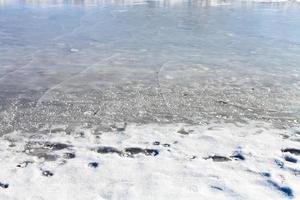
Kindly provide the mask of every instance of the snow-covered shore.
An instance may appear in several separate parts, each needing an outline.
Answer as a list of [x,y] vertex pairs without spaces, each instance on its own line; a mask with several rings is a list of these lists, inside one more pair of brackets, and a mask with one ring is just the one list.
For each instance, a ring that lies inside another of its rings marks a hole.
[[300,143],[300,37],[300,4],[293,1],[282,3],[271,3],[267,0],[263,0],[259,3],[240,1],[186,1],[174,0],[150,1],[128,0],[96,1],[0,0],[0,200],[64,200],[185,199],[231,199],[300,199],[299,175]]
[[35,134],[29,133],[16,132],[2,136],[0,148],[1,167],[0,176],[0,199],[13,200],[39,200],[62,199],[66,200],[131,199],[268,199],[299,198],[300,192],[298,185],[300,170],[298,162],[300,151],[300,136],[299,129],[274,129],[272,125],[260,122],[252,122],[245,124],[219,124],[199,125],[171,124],[167,125],[151,124],[145,125],[131,124],[127,125],[117,124],[103,131],[95,127],[84,126],[80,127],[72,127],[60,126],[49,128],[45,127]]

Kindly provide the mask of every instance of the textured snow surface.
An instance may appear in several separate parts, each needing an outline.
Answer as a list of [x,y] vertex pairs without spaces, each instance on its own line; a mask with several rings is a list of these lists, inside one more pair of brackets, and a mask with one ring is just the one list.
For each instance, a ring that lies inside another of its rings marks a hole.
[[0,200],[54,200],[179,199],[189,200],[194,199],[300,199],[299,175],[300,143],[299,115],[300,111],[300,4],[293,1],[284,2],[263,0],[259,2],[247,1],[192,1],[170,0],[153,1],[131,0],[84,1],[60,0],[0,0]]
[[298,199],[300,194],[299,180],[300,168],[298,162],[300,151],[300,136],[299,129],[275,129],[269,124],[257,122],[253,122],[245,124],[211,124],[203,126],[179,124],[168,125],[152,124],[147,125],[129,124],[113,124],[104,131],[97,128],[86,125],[75,127],[58,126],[44,127],[37,133],[16,132],[2,136],[0,147],[0,163],[1,167],[0,176],[0,199],[33,200],[39,200],[62,199],[66,200],[131,199],[273,199]]

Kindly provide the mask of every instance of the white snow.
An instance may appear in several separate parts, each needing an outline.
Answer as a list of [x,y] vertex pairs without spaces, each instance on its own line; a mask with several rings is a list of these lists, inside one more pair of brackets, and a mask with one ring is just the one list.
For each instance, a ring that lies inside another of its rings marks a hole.
[[[76,127],[69,135],[64,126],[54,131],[43,131],[35,134],[31,133],[15,132],[2,136],[0,143],[0,183],[9,184],[7,188],[0,187],[0,199],[11,200],[51,200],[55,199],[68,200],[133,199],[269,199],[300,198],[299,176],[300,170],[299,164],[285,161],[284,155],[297,159],[297,155],[281,152],[285,148],[300,148],[298,129],[276,129],[269,124],[258,122],[252,122],[247,124],[210,124],[205,126],[201,125],[170,124],[166,125],[156,124],[141,125],[135,124],[128,124],[125,131],[118,132],[116,131],[102,132],[96,127]],[[35,149],[24,151],[27,142],[60,142],[71,146],[62,150],[52,151],[60,157],[55,161],[48,161],[29,154]],[[160,150],[157,156],[138,154],[128,157],[124,154],[111,153],[105,154],[97,153],[95,149],[102,146],[113,147],[121,151],[128,147],[136,147]],[[232,160],[223,162],[215,162],[207,157],[215,155],[224,156]],[[74,159],[64,159],[63,155],[68,152],[77,154]],[[245,160],[235,159],[230,156],[238,154],[245,156]],[[94,168],[89,166],[89,162],[98,162],[98,167]],[[44,171],[50,171],[54,176],[42,176]],[[284,187],[290,188],[292,192],[289,197],[285,191]],[[178,133],[182,128],[187,134]],[[157,141],[160,145],[153,145]],[[283,163],[283,167],[279,166]]]

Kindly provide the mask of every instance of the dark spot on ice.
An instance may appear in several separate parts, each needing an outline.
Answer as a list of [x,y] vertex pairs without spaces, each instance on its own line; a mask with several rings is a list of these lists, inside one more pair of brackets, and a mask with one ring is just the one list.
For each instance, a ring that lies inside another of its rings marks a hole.
[[203,159],[206,159],[204,160],[211,159],[215,162],[222,162],[231,161],[231,159],[227,157],[215,155],[211,156],[209,156]]
[[236,152],[231,156],[230,157],[235,159],[236,160],[245,160],[245,158],[242,154],[241,152]]
[[52,176],[53,176],[53,173],[47,170],[45,171],[44,172],[43,170],[42,175],[47,177]]
[[276,165],[280,167],[281,168],[285,167],[284,166],[284,163],[281,161],[277,159],[275,159],[275,161]]
[[260,174],[265,177],[271,177],[271,174],[268,172],[261,172]]
[[0,182],[0,187],[6,189],[9,187],[9,184],[4,183]]
[[288,152],[292,154],[299,155],[300,155],[300,149],[292,148],[285,148],[287,149],[282,149],[282,152]]
[[272,185],[270,186],[272,186],[278,190],[282,192],[287,196],[290,197],[294,197],[293,190],[289,187],[283,186],[283,187],[278,184],[275,182],[271,180],[267,180],[268,183]]
[[173,144],[178,144],[178,141],[174,141]]
[[117,149],[113,147],[103,146],[102,147],[98,147],[96,151],[98,152],[96,153],[106,154],[111,153],[115,153],[120,154],[121,152]]
[[160,142],[156,141],[152,143],[154,144],[152,145],[160,145]]
[[76,157],[75,153],[64,153],[63,156],[65,159],[72,159]]
[[97,163],[99,162],[91,162],[87,165],[92,168],[97,168],[99,164]]
[[209,186],[213,189],[219,190],[222,191],[224,190],[220,187],[214,186]]
[[297,163],[297,159],[292,157],[292,156],[285,155],[284,158],[286,161],[294,163]]
[[163,144],[164,147],[170,147],[170,144],[164,143],[166,144]]

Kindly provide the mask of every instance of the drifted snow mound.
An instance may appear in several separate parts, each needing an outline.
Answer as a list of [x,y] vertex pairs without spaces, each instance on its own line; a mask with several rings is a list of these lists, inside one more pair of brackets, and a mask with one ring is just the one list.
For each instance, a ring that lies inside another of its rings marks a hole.
[[104,129],[87,125],[75,127],[61,125],[43,128],[37,133],[31,133],[15,132],[2,136],[0,142],[0,199],[11,200],[51,200],[55,199],[66,200],[134,199],[283,199],[298,199],[300,194],[299,179],[300,169],[297,163],[300,157],[300,131],[296,129],[277,129],[269,124],[256,122],[241,124],[214,124],[204,125],[168,124],[163,125],[159,124],[140,125],[136,124],[114,124]]

